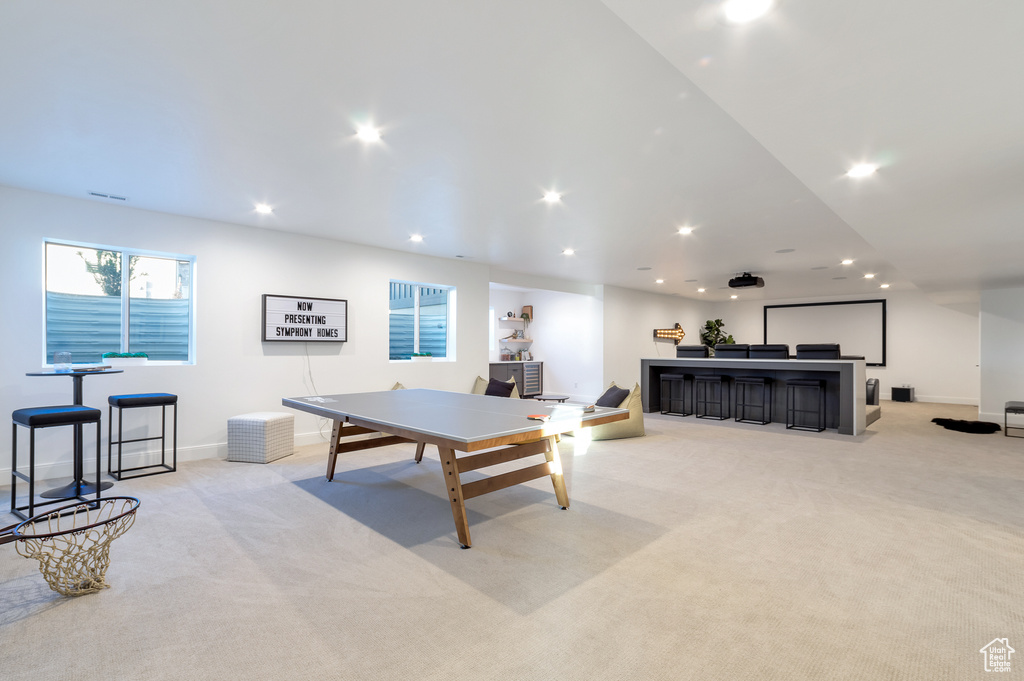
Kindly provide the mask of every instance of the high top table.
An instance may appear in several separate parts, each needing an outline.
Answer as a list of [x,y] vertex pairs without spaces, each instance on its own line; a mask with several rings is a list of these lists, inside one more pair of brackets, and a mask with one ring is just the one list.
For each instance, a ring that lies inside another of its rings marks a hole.
[[[291,398],[282,399],[282,405],[334,420],[326,474],[327,481],[333,480],[337,457],[340,453],[406,442],[416,442],[415,462],[420,463],[427,443],[437,446],[457,534],[463,549],[471,546],[465,503],[467,499],[550,475],[558,503],[564,509],[570,505],[562,474],[556,439],[557,435],[582,428],[629,418],[628,409],[597,407],[591,412],[584,412],[582,406],[539,403],[535,401],[422,389],[404,390]],[[545,462],[463,483],[459,477],[463,473],[514,461],[534,455],[544,455]],[[343,442],[346,437],[369,433],[387,434],[382,437]],[[543,415],[547,420],[532,420],[531,415]],[[457,457],[456,452],[478,453]]]
[[[66,485],[40,494],[43,498],[70,498],[97,493],[96,483],[101,491],[113,486],[112,482],[99,482],[100,471],[97,471],[97,480],[95,484],[84,480],[83,432],[81,423],[73,426],[74,430],[73,442],[74,458],[74,480]],[[58,372],[52,370],[26,373],[26,376],[67,376],[73,379],[73,405],[83,405],[83,382],[85,376],[108,374],[123,373],[122,369],[108,369],[89,371],[74,370],[66,372]]]

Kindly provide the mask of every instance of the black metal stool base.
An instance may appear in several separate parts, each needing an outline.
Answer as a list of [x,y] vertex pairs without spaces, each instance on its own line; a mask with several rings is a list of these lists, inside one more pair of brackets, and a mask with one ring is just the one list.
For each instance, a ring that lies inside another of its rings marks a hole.
[[[696,417],[713,420],[726,420],[730,418],[729,407],[731,400],[731,394],[727,399],[726,394],[729,390],[728,378],[723,376],[696,376],[695,383],[696,404],[695,405]],[[717,393],[717,398],[708,396],[709,388],[713,395]],[[717,408],[718,414],[712,414],[710,408]],[[712,389],[717,387],[717,391]]]
[[[816,379],[795,379],[787,382],[787,416],[786,428],[792,430],[800,430],[814,432],[821,432],[826,429],[826,411],[825,407],[826,397],[824,381]],[[817,404],[817,409],[798,409],[796,404],[798,391],[813,391]],[[815,427],[797,422],[801,415],[809,415],[815,414],[817,422]]]
[[[108,397],[108,473],[119,481],[176,471],[177,437],[177,395],[165,393],[149,393],[145,394],[117,395]],[[152,437],[123,439],[123,410],[128,409],[152,407],[161,407],[161,435]],[[124,444],[152,441],[161,441],[161,463],[123,468],[122,448]],[[173,446],[171,463],[167,463],[166,450],[166,406],[173,406]],[[113,408],[118,408],[118,435],[116,441],[112,435]],[[112,464],[114,444],[117,446],[116,469]]]
[[[736,414],[735,421],[739,422],[766,425],[772,423],[772,383],[770,378],[764,377],[736,377],[735,382],[735,389],[736,397],[735,410]],[[758,387],[759,402],[748,402],[750,390]],[[748,410],[760,410],[760,420],[748,416]]]
[[[694,411],[693,376],[689,374],[662,374],[661,379],[661,414],[684,416],[692,415]],[[689,400],[691,409],[687,412],[687,382],[690,382]],[[682,395],[677,397],[678,393],[675,388],[678,384],[682,384]],[[681,410],[674,409],[677,405],[681,405]]]

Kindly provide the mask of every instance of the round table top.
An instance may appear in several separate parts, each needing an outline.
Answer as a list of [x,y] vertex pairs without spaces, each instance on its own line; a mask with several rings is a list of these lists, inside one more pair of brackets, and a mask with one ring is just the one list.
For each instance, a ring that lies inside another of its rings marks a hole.
[[124,369],[118,369],[109,368],[97,370],[75,370],[60,372],[53,370],[47,370],[36,372],[27,372],[25,376],[82,376],[98,374],[102,374],[123,373]]

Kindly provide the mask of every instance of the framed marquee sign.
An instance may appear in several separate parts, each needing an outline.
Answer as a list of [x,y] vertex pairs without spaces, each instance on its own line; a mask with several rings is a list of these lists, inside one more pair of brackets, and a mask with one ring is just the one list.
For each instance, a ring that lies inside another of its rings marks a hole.
[[271,295],[265,293],[262,297],[262,341],[321,342],[347,342],[347,300]]

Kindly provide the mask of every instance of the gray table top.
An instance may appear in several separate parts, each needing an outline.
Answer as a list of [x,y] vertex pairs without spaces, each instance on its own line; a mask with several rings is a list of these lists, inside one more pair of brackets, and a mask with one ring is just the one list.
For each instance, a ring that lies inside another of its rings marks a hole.
[[[349,418],[394,429],[402,429],[429,436],[468,444],[496,438],[534,432],[550,434],[567,432],[612,415],[629,414],[627,409],[597,407],[593,413],[584,413],[582,405],[549,404],[500,397],[423,389],[387,391],[289,398],[282,399],[282,405],[334,420]],[[551,416],[548,421],[530,420],[527,415],[544,414]]]

